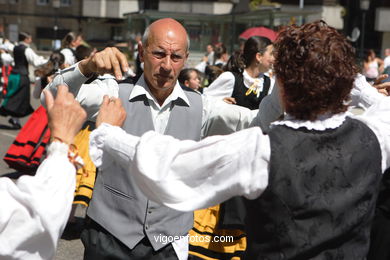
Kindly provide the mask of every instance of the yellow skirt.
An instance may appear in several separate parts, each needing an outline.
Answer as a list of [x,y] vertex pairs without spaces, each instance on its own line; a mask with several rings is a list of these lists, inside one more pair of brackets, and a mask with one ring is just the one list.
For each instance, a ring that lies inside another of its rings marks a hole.
[[217,229],[217,225],[220,217],[220,204],[206,209],[198,210],[194,212],[194,224],[193,228],[189,233],[189,254],[204,259],[212,260],[227,259],[235,259],[233,260],[241,259],[247,246],[246,235],[244,231],[237,229]]
[[76,180],[76,184],[75,195],[74,199],[73,204],[81,204],[88,207],[90,201],[92,197],[93,190],[96,177],[96,168],[89,156],[89,137],[91,130],[88,124],[84,129],[80,130],[80,131],[76,136],[73,143],[77,146],[79,155],[82,157],[85,166],[77,171]]

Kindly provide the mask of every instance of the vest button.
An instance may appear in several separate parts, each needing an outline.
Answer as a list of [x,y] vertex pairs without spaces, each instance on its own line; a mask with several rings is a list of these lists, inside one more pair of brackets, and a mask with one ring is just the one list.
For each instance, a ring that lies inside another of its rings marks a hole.
[[153,212],[150,210],[149,209],[148,214],[151,214]]
[[145,227],[145,230],[148,230],[149,226],[147,224]]

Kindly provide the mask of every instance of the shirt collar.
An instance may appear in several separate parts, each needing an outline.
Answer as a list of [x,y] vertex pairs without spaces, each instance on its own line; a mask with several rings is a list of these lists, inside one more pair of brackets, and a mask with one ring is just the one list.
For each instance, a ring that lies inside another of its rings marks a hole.
[[244,85],[248,88],[253,84],[254,84],[257,79],[257,81],[259,86],[262,86],[264,82],[264,73],[260,73],[258,77],[256,78],[251,77],[245,69],[242,74],[243,76],[244,81]]
[[[150,100],[151,100],[159,107],[160,107],[157,101],[152,94],[144,79],[144,73],[136,83],[130,95],[129,100],[131,100],[139,96],[144,95]],[[161,107],[163,107],[171,102],[180,98],[181,99],[189,106],[190,106],[190,102],[189,102],[188,98],[181,87],[178,81],[176,81],[176,83],[172,92],[167,98],[164,102],[164,103]]]
[[21,41],[18,43],[26,46],[29,47],[30,45],[23,41]]
[[309,130],[324,131],[328,129],[335,129],[342,125],[345,120],[347,116],[351,116],[353,114],[349,112],[345,112],[333,115],[328,114],[319,116],[316,120],[312,121],[306,120],[296,120],[293,116],[286,114],[284,120],[278,121],[273,122],[272,125],[284,125],[291,128],[296,129],[303,127]]

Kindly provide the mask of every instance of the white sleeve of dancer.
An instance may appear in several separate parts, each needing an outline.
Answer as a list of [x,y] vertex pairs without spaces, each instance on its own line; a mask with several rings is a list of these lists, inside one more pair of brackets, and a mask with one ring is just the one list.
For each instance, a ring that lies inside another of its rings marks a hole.
[[25,55],[28,62],[30,64],[35,67],[38,67],[48,62],[48,59],[47,59],[42,56],[37,55],[32,49],[28,47],[25,51]]
[[353,87],[351,91],[351,101],[350,105],[360,107],[366,110],[367,109],[372,105],[375,104],[381,100],[384,96],[383,94],[379,93],[377,89],[367,82],[365,78],[362,74],[358,74],[355,79]]
[[202,122],[201,137],[203,138],[207,136],[218,135],[223,135],[230,134],[237,131],[248,128],[252,126],[256,126],[255,122],[258,114],[258,110],[251,110],[245,107],[229,104],[216,97],[202,95],[203,107]]
[[0,214],[0,259],[53,259],[56,249],[58,241],[64,229],[71,210],[75,185],[75,176],[76,172],[74,167],[69,161],[67,156],[68,152],[68,146],[58,142],[53,142],[48,149],[48,156],[39,167],[35,176],[22,176],[15,182],[6,177],[0,178],[0,200],[2,204]]
[[201,62],[195,66],[195,70],[196,69],[202,73],[205,73],[205,71],[207,64],[205,61],[203,61]]
[[250,199],[256,198],[264,191],[268,184],[270,149],[269,136],[263,135],[259,127],[247,129],[230,135],[209,137],[199,142],[187,140],[181,141],[169,136],[163,135],[150,131],[140,137],[136,137],[126,133],[123,129],[106,124],[102,124],[99,128],[95,129],[90,135],[90,155],[96,165],[101,165],[101,158],[105,152],[122,167],[128,169],[145,195],[156,202],[181,211],[190,211],[214,205],[233,197],[243,195]]
[[382,170],[383,172],[390,167],[390,105],[390,97],[386,97],[382,95],[381,99],[376,103],[367,109],[362,115],[355,116],[353,117],[365,123],[375,134],[378,140],[381,149],[382,161]]
[[211,83],[211,85],[203,90],[204,95],[206,95],[216,97],[222,99],[226,97],[231,97],[234,89],[235,79],[233,73],[229,72],[224,72],[216,79]]

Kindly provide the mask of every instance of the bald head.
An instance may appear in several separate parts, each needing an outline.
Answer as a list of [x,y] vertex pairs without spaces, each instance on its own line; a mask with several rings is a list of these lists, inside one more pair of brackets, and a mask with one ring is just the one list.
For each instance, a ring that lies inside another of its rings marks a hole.
[[385,56],[390,56],[390,48],[386,48],[388,49],[385,49]]
[[161,105],[163,104],[165,100],[172,92],[177,82],[178,75],[186,63],[189,53],[189,42],[187,33],[183,26],[178,22],[170,18],[166,18],[155,21],[147,28],[144,34],[142,41],[138,46],[140,61],[144,63],[144,79],[152,94]]
[[188,52],[190,45],[190,41],[187,33],[184,27],[177,21],[171,18],[164,18],[156,21],[151,24],[147,27],[145,31],[142,39],[142,43],[144,47],[148,46],[150,41],[154,40],[157,36],[167,35],[171,37],[175,38],[180,41],[184,40],[186,44],[185,48]]

